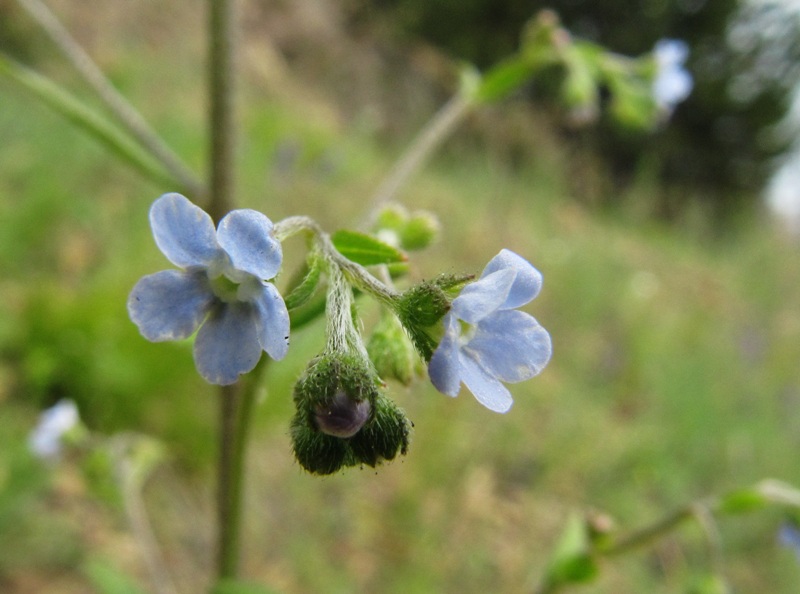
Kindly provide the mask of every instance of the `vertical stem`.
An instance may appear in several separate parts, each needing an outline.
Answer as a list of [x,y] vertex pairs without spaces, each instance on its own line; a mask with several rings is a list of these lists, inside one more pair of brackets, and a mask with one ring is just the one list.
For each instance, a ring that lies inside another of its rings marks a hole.
[[234,53],[236,34],[234,29],[235,13],[235,0],[210,0],[210,17],[209,80],[210,102],[209,106],[210,130],[210,178],[209,182],[210,196],[209,211],[213,219],[218,220],[232,208],[233,198],[234,153],[236,133],[234,111]]
[[[210,126],[209,199],[208,210],[214,220],[219,221],[233,206],[234,151],[236,138],[233,87],[234,78],[235,16],[235,0],[209,0],[209,122]],[[217,547],[217,579],[234,578],[238,575],[239,557],[239,539],[241,520],[241,488],[244,447],[237,445],[241,437],[239,412],[242,398],[239,386],[222,386],[219,391],[220,405],[219,433],[220,437],[217,518],[218,522]]]
[[242,488],[235,483],[241,480],[241,474],[238,478],[235,471],[236,463],[235,458],[237,426],[240,393],[236,386],[221,386],[219,392],[220,415],[219,428],[220,441],[219,446],[217,509],[217,579],[234,578],[238,575],[239,557],[239,542],[240,510],[239,499]]

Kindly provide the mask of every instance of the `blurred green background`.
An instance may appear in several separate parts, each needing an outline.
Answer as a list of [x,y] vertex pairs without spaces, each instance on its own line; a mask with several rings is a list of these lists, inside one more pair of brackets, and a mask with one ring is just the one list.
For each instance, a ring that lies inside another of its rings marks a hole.
[[[527,309],[551,332],[554,358],[541,377],[512,387],[516,404],[506,416],[489,413],[465,391],[456,399],[445,398],[424,381],[407,388],[390,384],[391,394],[416,424],[409,456],[379,468],[350,471],[322,479],[305,474],[293,460],[288,436],[292,383],[324,342],[320,323],[296,333],[288,359],[270,368],[267,394],[259,405],[248,465],[243,573],[286,593],[528,592],[534,588],[570,512],[608,513],[621,531],[642,526],[688,501],[772,477],[800,484],[800,273],[797,244],[766,218],[754,189],[741,201],[749,205],[722,223],[698,201],[689,200],[667,221],[654,215],[665,188],[650,161],[638,167],[624,186],[613,185],[594,153],[570,142],[548,111],[519,100],[472,116],[425,172],[409,183],[401,198],[408,207],[433,210],[444,224],[441,242],[411,262],[414,280],[445,272],[477,271],[504,246],[525,256],[545,274],[544,291]],[[142,339],[124,311],[128,292],[139,277],[170,266],[154,246],[147,221],[148,206],[167,189],[144,182],[81,133],[5,79],[0,79],[0,508],[0,591],[8,594],[148,591],[147,571],[118,505],[109,504],[69,458],[56,465],[43,464],[27,451],[26,439],[39,411],[64,397],[76,400],[85,423],[98,435],[137,430],[160,439],[171,453],[144,491],[154,528],[181,592],[201,592],[208,585],[212,552],[216,393],[195,374],[189,344],[152,344]],[[456,67],[449,57],[356,2],[242,2],[238,187],[241,204],[261,210],[273,220],[306,213],[331,231],[360,223],[371,195],[407,141],[447,95]],[[189,163],[203,171],[206,145],[204,12],[194,2],[59,1],[49,3],[121,90]],[[777,543],[780,509],[718,523],[724,575],[735,592],[795,593],[800,582],[798,559]],[[583,592],[688,592],[713,566],[706,533],[691,526],[645,550],[603,563],[602,577]],[[0,2],[3,38],[19,56],[81,95],[81,84],[12,1]],[[304,255],[302,243],[286,243],[287,271]],[[611,204],[585,198],[610,184],[617,189]]]

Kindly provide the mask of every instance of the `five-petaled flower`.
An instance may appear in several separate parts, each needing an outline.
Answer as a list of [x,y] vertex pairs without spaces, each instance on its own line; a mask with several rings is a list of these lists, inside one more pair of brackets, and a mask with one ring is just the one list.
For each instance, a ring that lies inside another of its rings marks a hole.
[[542,277],[538,270],[517,254],[504,249],[490,261],[477,281],[466,286],[452,302],[450,311],[444,316],[445,333],[430,361],[428,370],[431,381],[440,392],[450,396],[457,396],[462,381],[483,406],[497,412],[507,412],[513,403],[512,396],[502,382],[514,383],[529,379],[541,372],[551,358],[552,348],[550,335],[532,316],[516,309],[534,299],[542,286]]
[[186,339],[199,329],[194,344],[194,360],[200,375],[210,383],[223,385],[235,383],[239,375],[252,371],[264,350],[275,360],[285,357],[288,348],[289,316],[285,303],[274,285],[268,281],[276,276],[281,266],[282,252],[280,243],[274,236],[272,223],[265,215],[250,209],[233,210],[220,221],[217,230],[209,215],[180,194],[168,193],[156,200],[151,208],[149,217],[156,244],[167,258],[182,270],[165,270],[144,277],[133,287],[128,300],[129,315],[144,337],[153,342]]
[[658,106],[667,113],[671,113],[675,106],[687,98],[691,92],[693,85],[692,77],[686,70],[684,66],[689,54],[688,44],[680,40],[670,39],[662,39],[657,42],[653,51],[657,69],[652,88],[653,96]]

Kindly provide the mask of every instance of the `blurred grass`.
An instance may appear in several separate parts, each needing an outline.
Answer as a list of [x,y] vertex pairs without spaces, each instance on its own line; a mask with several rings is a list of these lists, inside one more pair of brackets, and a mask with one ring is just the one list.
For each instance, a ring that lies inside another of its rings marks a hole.
[[[767,476],[800,483],[800,371],[800,277],[796,247],[780,240],[760,221],[747,221],[726,236],[711,238],[638,220],[633,209],[598,216],[569,200],[569,169],[555,144],[544,142],[523,168],[512,168],[495,155],[463,148],[440,158],[403,193],[408,207],[434,210],[445,225],[443,241],[413,262],[415,279],[451,271],[477,271],[504,246],[525,255],[545,274],[545,291],[528,309],[554,336],[554,359],[541,377],[513,387],[515,407],[504,417],[484,411],[466,391],[457,400],[440,396],[423,381],[409,389],[391,385],[392,394],[416,424],[410,455],[376,471],[362,470],[322,479],[305,475],[292,460],[288,437],[292,383],[323,342],[319,324],[297,334],[288,360],[271,367],[268,394],[259,408],[248,480],[245,574],[287,592],[530,592],[570,511],[591,509],[610,513],[622,529],[638,527],[691,499],[743,485]],[[95,553],[148,584],[120,517],[102,507],[68,463],[45,469],[25,451],[24,439],[38,409],[64,397],[75,398],[88,425],[100,434],[132,429],[153,434],[166,442],[174,456],[146,493],[170,564],[185,592],[202,591],[210,548],[215,412],[212,390],[196,377],[187,344],[147,344],[124,312],[127,292],[140,276],[169,266],[150,239],[146,209],[165,188],[154,188],[109,160],[101,149],[0,80],[0,435],[5,445],[0,453],[0,589],[10,593],[103,591]],[[270,92],[266,80],[246,78],[239,186],[243,204],[260,209],[274,219],[308,213],[331,231],[359,220],[392,155],[377,136],[333,116],[318,94],[294,96]],[[201,167],[204,148],[202,83],[192,40],[184,47],[158,29],[144,43],[125,36],[110,57],[112,76],[190,163]],[[721,522],[726,572],[736,592],[795,593],[800,571],[792,553],[776,545],[779,511]],[[600,581],[583,592],[681,592],[710,565],[702,532],[688,529],[648,550],[606,564]],[[645,183],[628,200],[638,204],[648,199]],[[300,243],[286,245],[289,262],[299,259]],[[96,513],[91,530],[79,521]]]

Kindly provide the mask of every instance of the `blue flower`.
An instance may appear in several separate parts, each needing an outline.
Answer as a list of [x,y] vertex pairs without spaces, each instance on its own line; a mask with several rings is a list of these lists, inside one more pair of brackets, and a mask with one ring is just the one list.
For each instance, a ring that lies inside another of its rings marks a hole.
[[57,460],[61,453],[62,439],[67,433],[79,424],[80,420],[77,406],[72,400],[63,399],[41,413],[37,425],[29,435],[28,444],[30,449],[37,457],[48,460]]
[[659,108],[669,113],[674,109],[676,105],[688,97],[693,87],[693,79],[683,66],[689,55],[689,49],[687,44],[681,40],[669,39],[662,39],[657,42],[653,51],[657,69],[652,88],[653,96]]
[[514,383],[530,379],[541,372],[551,358],[552,348],[550,335],[531,315],[515,309],[534,300],[542,285],[542,276],[531,264],[515,253],[504,249],[487,264],[479,280],[466,286],[453,301],[450,310],[444,317],[445,333],[430,361],[428,370],[431,381],[440,392],[455,397],[459,392],[462,381],[482,405],[496,412],[507,412],[514,401],[509,391],[501,382]]
[[289,316],[285,303],[273,284],[267,281],[275,277],[282,263],[281,245],[274,236],[272,222],[263,214],[247,209],[230,211],[220,222],[216,230],[210,216],[182,195],[170,192],[156,200],[150,210],[150,221],[156,243],[165,256],[182,270],[165,270],[142,278],[134,287],[128,299],[128,313],[144,337],[153,342],[185,339],[199,329],[194,344],[194,360],[200,375],[210,383],[222,385],[235,383],[239,375],[252,371],[264,350],[275,360],[283,358],[288,350]]
[[780,544],[788,548],[792,549],[800,561],[800,530],[794,522],[787,521],[783,523],[778,533],[778,540]]

